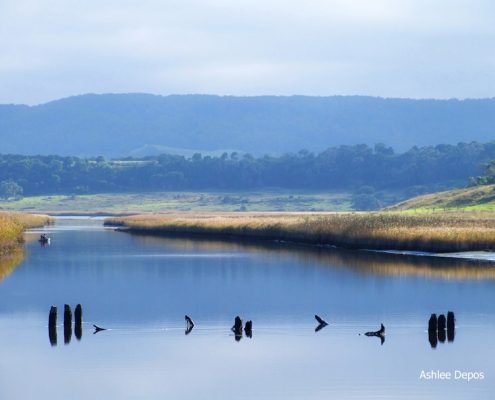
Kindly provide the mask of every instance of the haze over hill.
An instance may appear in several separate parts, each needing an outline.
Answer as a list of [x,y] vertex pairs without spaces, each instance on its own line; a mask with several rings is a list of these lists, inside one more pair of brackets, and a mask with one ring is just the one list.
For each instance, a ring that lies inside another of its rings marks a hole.
[[301,150],[320,151],[331,146],[363,143],[371,145],[381,142],[399,151],[405,150],[413,146],[476,141],[487,142],[493,139],[495,131],[495,99],[463,100],[430,100],[390,99],[356,96],[311,97],[307,96],[269,96],[247,97],[200,95],[182,95],[160,96],[145,94],[111,94],[99,95],[88,94],[63,99],[36,106],[14,105],[0,105],[0,137],[2,141],[1,153],[39,154],[124,156],[139,153],[159,153],[168,150],[211,152],[221,150],[248,152],[258,155],[267,153],[276,154]]

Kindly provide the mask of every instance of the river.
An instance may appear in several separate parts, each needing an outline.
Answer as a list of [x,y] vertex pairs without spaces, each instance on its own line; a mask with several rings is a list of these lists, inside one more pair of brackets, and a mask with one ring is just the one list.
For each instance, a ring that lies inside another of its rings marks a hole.
[[[490,263],[291,246],[271,243],[242,243],[137,236],[102,227],[102,219],[80,218],[59,218],[54,226],[42,231],[51,234],[51,246],[42,247],[35,239],[41,231],[27,233],[26,258],[0,281],[0,399],[7,399],[252,399],[493,399],[495,394],[495,267]],[[431,313],[446,314],[453,310],[456,318],[455,336],[431,345],[427,329]],[[83,306],[82,338],[63,333],[63,304]],[[230,329],[236,315],[253,322],[252,336],[236,337]],[[49,339],[48,314],[52,304],[58,307],[57,339]],[[379,329],[381,322],[386,326],[384,341],[363,334]],[[432,371],[452,374],[450,379],[426,379],[423,375]],[[184,317],[187,313],[196,323],[186,336]],[[317,332],[316,313],[329,323]],[[93,324],[108,329],[95,334]]]

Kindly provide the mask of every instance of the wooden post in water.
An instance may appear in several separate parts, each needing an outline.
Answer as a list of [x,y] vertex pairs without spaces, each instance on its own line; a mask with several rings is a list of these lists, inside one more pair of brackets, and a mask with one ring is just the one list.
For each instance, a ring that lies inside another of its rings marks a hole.
[[81,340],[82,336],[82,308],[81,304],[77,304],[74,314],[75,320],[75,335],[77,340]]
[[438,318],[438,340],[443,343],[444,341],[445,343],[446,335],[446,331],[445,333],[446,325],[446,320],[445,315],[441,314]]
[[51,346],[56,346],[57,344],[57,333],[56,329],[57,319],[57,307],[52,305],[49,314],[48,330],[49,332],[49,339]]
[[438,328],[437,327],[437,318],[436,314],[431,314],[431,316],[428,323],[428,330],[429,332],[432,331],[436,332]]
[[65,304],[64,307],[64,342],[65,344],[69,344],[71,339],[72,333],[72,313],[71,309],[69,305]]
[[242,319],[238,316],[236,316],[234,325],[232,328],[233,333],[234,332],[236,341],[240,341],[242,337],[243,328],[243,324]]
[[453,342],[455,337],[455,316],[453,312],[449,311],[447,315],[447,336],[448,342]]
[[437,333],[438,326],[437,315],[432,313],[428,323],[428,334],[429,342],[432,348],[436,348],[438,342]]
[[250,320],[246,322],[244,330],[245,332],[247,337],[252,338],[252,321]]

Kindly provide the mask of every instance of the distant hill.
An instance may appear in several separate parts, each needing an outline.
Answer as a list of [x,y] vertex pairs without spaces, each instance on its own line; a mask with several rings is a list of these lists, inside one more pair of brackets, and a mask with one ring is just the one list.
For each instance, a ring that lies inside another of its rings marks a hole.
[[394,211],[429,209],[452,209],[488,211],[495,211],[495,185],[484,185],[429,194],[416,197],[387,208],[387,210]]
[[158,148],[186,149],[190,151],[219,152],[228,149],[260,155],[267,153],[278,154],[301,150],[320,151],[331,146],[362,143],[372,145],[381,142],[400,151],[416,146],[474,141],[485,142],[492,141],[495,133],[495,99],[465,100],[429,100],[387,99],[355,96],[311,97],[300,96],[282,97],[276,96],[242,97],[198,95],[159,96],[144,94],[113,94],[97,95],[87,94],[63,99],[36,106],[14,105],[0,105],[0,153],[77,155],[82,156],[125,156],[149,150],[154,154]]

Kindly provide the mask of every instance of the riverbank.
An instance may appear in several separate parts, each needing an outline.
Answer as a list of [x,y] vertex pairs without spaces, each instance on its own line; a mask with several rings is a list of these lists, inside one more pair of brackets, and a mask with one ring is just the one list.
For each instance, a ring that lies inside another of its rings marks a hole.
[[27,228],[41,227],[47,224],[51,223],[51,218],[46,215],[19,213],[8,213],[0,212],[0,256],[9,254],[16,250],[23,242],[23,233]]
[[397,250],[439,252],[451,252],[485,250],[495,250],[495,213],[490,212],[409,214],[386,212],[371,212],[367,213],[172,213],[141,215],[105,219],[106,226],[116,226],[131,232],[158,235],[166,235],[207,236],[219,238],[262,240],[275,240],[323,246],[333,246],[352,249]]

